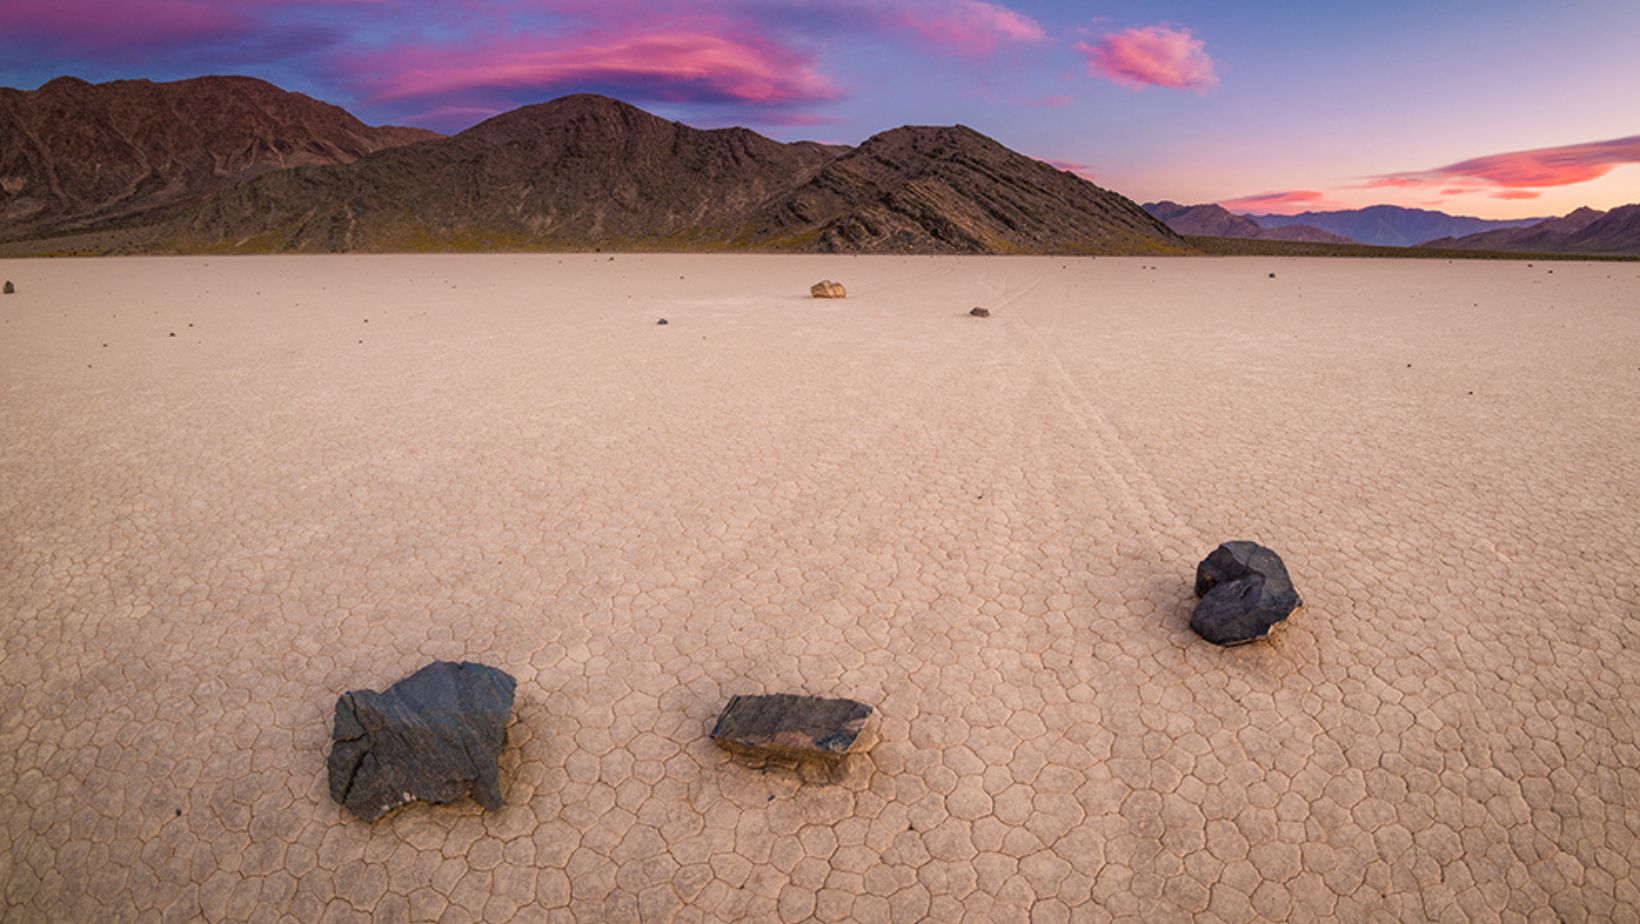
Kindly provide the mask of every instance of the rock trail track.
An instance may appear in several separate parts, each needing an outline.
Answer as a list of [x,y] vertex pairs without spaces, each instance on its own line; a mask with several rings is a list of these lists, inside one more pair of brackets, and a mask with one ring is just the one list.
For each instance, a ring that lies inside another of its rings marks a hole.
[[[0,302],[0,918],[10,921],[1313,921],[1622,921],[1640,905],[1640,324],[1633,266],[1369,260],[713,257],[615,255],[6,261],[21,292]],[[499,811],[417,805],[365,826],[328,799],[324,767],[336,694],[391,684],[431,659],[482,660],[519,678]],[[825,787],[735,762],[706,733],[731,694],[783,691],[855,698],[876,706],[875,744],[842,783]],[[1226,538],[1256,539],[1281,552],[1307,605],[1264,642],[1224,651],[1187,628],[1195,562]],[[845,302],[805,297],[821,277],[848,285]]]

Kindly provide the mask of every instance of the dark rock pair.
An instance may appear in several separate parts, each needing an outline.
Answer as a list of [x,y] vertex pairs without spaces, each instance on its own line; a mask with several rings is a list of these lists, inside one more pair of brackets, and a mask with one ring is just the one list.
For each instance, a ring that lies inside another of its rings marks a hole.
[[1219,645],[1237,645],[1261,638],[1303,604],[1294,588],[1282,560],[1274,551],[1248,540],[1223,543],[1197,566],[1194,594],[1200,598],[1189,624],[1204,639]]
[[336,702],[332,749],[328,761],[331,797],[363,821],[372,821],[412,801],[451,803],[469,792],[486,810],[497,810],[502,803],[498,764],[514,699],[516,680],[498,669],[475,663],[438,661],[426,666],[381,692],[363,690],[344,693]]

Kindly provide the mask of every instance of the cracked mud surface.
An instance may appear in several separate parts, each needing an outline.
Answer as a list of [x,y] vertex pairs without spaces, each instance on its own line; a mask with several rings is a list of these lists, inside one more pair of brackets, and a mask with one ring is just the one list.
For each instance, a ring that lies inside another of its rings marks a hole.
[[[1353,261],[579,256],[8,261],[22,293],[0,303],[0,911],[5,920],[660,921],[1620,920],[1640,906],[1640,414],[1640,271],[1631,265]],[[380,688],[436,658],[485,661],[519,678],[499,811],[415,805],[371,826],[349,819],[325,789],[331,708],[345,689]],[[784,691],[857,698],[878,708],[877,738],[862,769],[830,787],[740,765],[706,735],[731,694]],[[1194,565],[1221,540],[1260,540],[1283,555],[1306,605],[1266,641],[1226,651],[1189,630]],[[844,281],[846,302],[807,298],[818,278]]]

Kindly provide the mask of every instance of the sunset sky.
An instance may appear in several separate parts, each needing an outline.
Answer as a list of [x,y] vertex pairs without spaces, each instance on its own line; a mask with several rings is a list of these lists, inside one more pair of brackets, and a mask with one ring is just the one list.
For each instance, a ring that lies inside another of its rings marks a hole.
[[1236,210],[1289,212],[1388,203],[1499,218],[1563,213],[1583,204],[1603,208],[1640,200],[1640,1],[1567,0],[1551,5],[1523,0],[1380,0],[1369,4],[1214,0],[1002,3],[983,0],[727,0],[711,3],[564,0],[0,0],[0,84],[28,90],[62,73],[96,81],[137,77],[164,80],[215,73],[247,73],[343,106],[366,120],[457,131],[499,111],[576,91],[602,92],[697,126],[744,124],[786,141],[804,138],[851,143],[901,123],[963,123],[1142,201],[1223,202]]

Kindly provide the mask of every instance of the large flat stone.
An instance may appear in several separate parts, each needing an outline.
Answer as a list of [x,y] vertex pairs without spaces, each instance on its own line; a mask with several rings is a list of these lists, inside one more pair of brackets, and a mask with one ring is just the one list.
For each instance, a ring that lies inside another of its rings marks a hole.
[[847,754],[855,744],[872,712],[871,706],[848,699],[834,699],[788,694],[733,696],[721,713],[712,732],[712,738],[724,749],[750,756],[784,759],[834,761]]
[[497,810],[502,803],[498,762],[514,700],[515,680],[503,671],[485,665],[439,661],[430,664],[381,692],[365,690],[347,692],[337,699],[332,749],[328,760],[330,795],[356,816],[370,822],[412,801],[451,803],[469,792],[486,810]]

